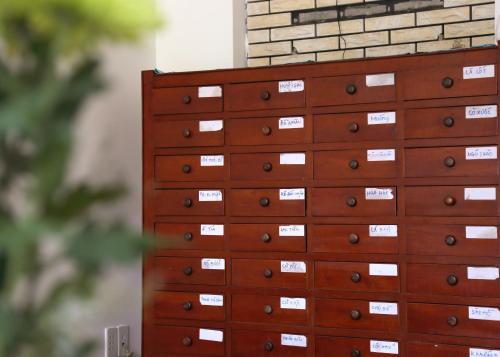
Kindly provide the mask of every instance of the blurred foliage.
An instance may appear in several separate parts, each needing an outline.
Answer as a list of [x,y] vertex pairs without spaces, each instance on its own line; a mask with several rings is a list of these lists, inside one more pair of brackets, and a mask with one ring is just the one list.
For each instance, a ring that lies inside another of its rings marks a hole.
[[[79,357],[89,355],[95,348],[93,341],[73,342],[67,338],[56,318],[64,303],[72,299],[90,297],[96,280],[109,264],[133,262],[146,247],[145,240],[130,231],[123,222],[102,222],[95,213],[95,208],[102,209],[119,198],[125,191],[120,184],[97,187],[84,182],[71,183],[67,176],[68,161],[73,149],[73,127],[79,111],[88,98],[106,87],[99,70],[98,49],[110,43],[135,41],[161,23],[155,12],[154,0],[0,0],[0,357]],[[47,283],[47,277],[61,271],[65,272],[51,283]]]

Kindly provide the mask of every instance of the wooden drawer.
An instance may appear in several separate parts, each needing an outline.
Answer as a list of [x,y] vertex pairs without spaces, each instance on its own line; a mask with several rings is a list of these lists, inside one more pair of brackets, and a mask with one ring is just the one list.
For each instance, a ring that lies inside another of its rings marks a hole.
[[305,189],[302,189],[302,195],[297,196],[303,199],[291,199],[287,194],[291,190],[285,189],[264,189],[232,189],[229,194],[230,205],[231,209],[231,215],[236,216],[305,216]]
[[180,257],[158,257],[154,259],[155,271],[155,278],[157,283],[157,287],[160,288],[166,284],[191,284],[214,285],[225,285],[225,270],[211,269],[202,269],[202,258]]
[[[493,226],[475,226],[453,225],[436,225],[420,224],[418,225],[407,225],[406,230],[406,243],[409,254],[428,255],[470,256],[500,256],[497,235],[497,227]],[[467,238],[467,230],[471,231],[469,238]],[[494,231],[489,234],[488,231]]]
[[[200,339],[201,336],[204,336],[203,331],[200,333],[200,328],[195,327],[173,326],[156,326],[153,333],[154,345],[153,343],[154,357],[161,357],[186,355],[191,356],[225,356],[225,335],[222,342]],[[224,331],[219,329],[208,329],[201,329],[201,330],[220,331],[224,334]]]
[[309,103],[314,106],[322,106],[381,102],[387,102],[394,101],[396,97],[395,85],[373,86],[369,88],[366,84],[366,75],[349,75],[342,76],[319,78],[313,78],[311,81],[311,86],[308,98]]
[[[398,254],[399,239],[394,232],[394,224],[390,227],[387,225],[313,225],[310,235],[310,251],[317,253],[346,253],[359,254],[363,253],[380,254]],[[383,233],[388,231],[388,227],[391,233]]]
[[[305,153],[262,153],[231,154],[231,179],[236,180],[302,180],[308,176],[306,164]],[[291,154],[296,155],[291,158],[296,158],[300,160],[304,154],[304,161],[291,161],[294,162],[299,162],[299,164],[287,164],[287,157],[291,157]]]
[[305,106],[305,94],[304,90],[292,92],[280,92],[280,81],[271,81],[269,82],[243,83],[226,85],[225,90],[226,97],[225,100],[225,109],[229,111],[252,110],[259,110],[285,108],[293,108]]
[[[370,115],[380,114],[375,117],[381,117],[380,113],[367,113],[363,112],[361,113],[331,114],[319,115],[314,116],[314,142],[318,143],[341,142],[383,141],[388,140],[394,140],[396,137],[396,123],[371,125],[368,119]],[[389,116],[391,112],[385,112],[384,118]],[[396,119],[396,113],[393,113],[393,114]]]
[[[498,215],[498,205],[496,199],[492,200],[476,199],[465,199],[466,188],[462,186],[435,186],[433,187],[407,187],[405,193],[405,199],[406,215],[411,216],[494,216]],[[468,187],[467,189],[471,188],[476,189],[480,187]],[[496,193],[496,187],[490,186],[495,189]]]
[[[296,264],[290,265],[289,261],[253,259],[232,259],[232,284],[236,286],[268,287],[277,288],[306,288],[308,279],[308,270],[306,262],[291,262]],[[287,272],[291,270],[301,271],[303,272]],[[306,267],[304,272],[303,267],[304,263]]]
[[224,129],[222,120],[208,120],[174,120],[154,121],[153,126],[153,143],[155,147],[183,147],[206,146],[224,146]]
[[[257,295],[248,295],[232,294],[232,319],[236,321],[243,322],[278,324],[306,325],[308,318],[308,312],[307,308],[301,309],[281,308],[280,300],[281,296]],[[297,303],[302,304],[306,298],[298,298],[303,300]],[[286,298],[293,304],[290,298]],[[289,304],[282,306],[291,306]]]
[[[306,130],[309,122],[307,117],[294,117],[298,119],[273,117],[267,117],[263,118],[255,118],[233,119],[227,121],[227,143],[230,145],[269,145],[292,144],[301,144],[310,142]],[[294,126],[296,128],[289,128]]]
[[[313,216],[396,216],[396,187],[384,188],[381,190],[392,189],[392,199],[365,199],[367,192],[372,192],[373,188],[355,187],[347,188],[313,188],[311,198],[314,205],[311,207]],[[374,196],[369,193],[369,198]]]
[[193,293],[191,292],[155,292],[154,297],[154,308],[155,316],[160,319],[184,319],[221,321],[225,320],[225,306],[221,306],[207,305],[210,304],[223,304],[224,299],[222,295]]
[[273,251],[284,252],[305,252],[306,248],[305,225],[271,224],[231,224],[229,227],[228,238],[229,236],[229,246],[232,251],[258,251],[269,252]]
[[[447,295],[477,297],[496,297],[500,296],[500,280],[496,279],[490,280],[482,278],[478,279],[473,276],[469,280],[468,268],[484,268],[484,267],[460,265],[422,264],[413,264],[409,263],[407,266],[407,291],[414,294],[435,295]],[[497,267],[491,266],[491,268],[499,268]]]
[[171,88],[163,88],[153,89],[152,94],[152,106],[153,114],[164,114],[187,113],[191,113],[218,112],[222,111],[223,103],[222,97],[199,97],[199,87],[173,87]]
[[495,353],[500,354],[500,350],[496,350],[488,348],[473,346],[450,345],[433,343],[417,342],[412,341],[407,343],[407,349],[408,357],[419,357],[423,356],[428,357],[478,357],[482,356],[487,357],[495,357]]
[[397,157],[395,149],[359,149],[355,150],[323,151],[314,152],[314,179],[339,179],[362,178],[391,178],[396,177],[398,172]]
[[459,137],[470,137],[493,136],[497,135],[498,131],[498,121],[496,113],[492,110],[487,108],[483,108],[483,116],[489,116],[484,118],[467,119],[467,112],[471,113],[478,112],[478,107],[445,107],[443,108],[409,109],[405,111],[405,136],[407,139],[420,138],[436,138]]
[[193,155],[159,156],[155,156],[155,177],[157,181],[207,181],[223,181],[225,177],[226,169],[224,165],[224,155],[214,154],[208,155]]
[[[418,70],[406,71],[401,73],[403,88],[405,99],[424,99],[437,98],[458,97],[484,95],[493,95],[497,93],[497,82],[496,77],[473,79],[464,79],[464,67],[469,65],[456,65],[443,67],[427,68]],[[486,63],[483,65],[490,65],[490,63]]]
[[225,225],[217,224],[209,224],[211,225],[188,223],[155,223],[155,230],[158,244],[156,249],[163,250],[224,250],[224,235],[214,235],[220,233],[215,230],[216,225],[219,229]]
[[425,304],[423,303],[410,303],[407,305],[408,325],[408,331],[412,333],[421,333],[458,336],[486,338],[499,338],[500,321],[496,321],[473,319],[469,319],[469,306],[459,305]]
[[[337,337],[327,336],[317,336],[315,340],[316,352],[315,356],[320,357],[367,357],[379,357],[388,355],[393,356],[400,356],[399,352],[401,349],[398,342],[394,341],[381,341],[358,338]],[[418,357],[424,357],[423,355]]]
[[357,262],[335,262],[317,261],[315,264],[315,287],[319,289],[341,291],[383,292],[400,292],[400,287],[399,268],[397,264],[377,264]]
[[[285,332],[280,332],[257,330],[252,330],[232,329],[232,340],[231,344],[232,350],[232,356],[237,357],[246,357],[250,356],[255,357],[266,356],[289,357],[303,357],[308,356],[309,349],[307,345],[308,336],[289,334]],[[296,345],[286,345],[287,343]],[[306,347],[301,347],[305,344]]]
[[[175,190],[169,189],[164,189],[160,190],[155,190],[153,194],[153,201],[154,211],[156,215],[191,216],[209,215],[220,216],[224,215],[223,190],[211,189],[204,190],[192,189],[179,189]],[[202,195],[205,199],[223,199],[220,201],[201,201],[200,199]]]
[[405,149],[405,177],[438,177],[461,176],[469,177],[494,176],[498,175],[497,146],[461,146],[457,147],[414,148],[410,149]]

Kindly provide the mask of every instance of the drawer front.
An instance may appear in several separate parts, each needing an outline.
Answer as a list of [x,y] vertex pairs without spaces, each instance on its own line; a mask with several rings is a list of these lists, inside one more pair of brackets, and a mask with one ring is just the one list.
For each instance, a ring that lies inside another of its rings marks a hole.
[[[391,159],[391,150],[370,149],[366,150],[360,150],[324,151],[314,153],[314,179],[339,179],[362,178],[392,178],[397,176],[397,156],[394,150],[392,153],[394,159]],[[373,160],[382,156],[387,156],[381,161]]]
[[[402,349],[396,341],[381,341],[378,343],[374,340],[358,338],[337,337],[329,336],[317,336],[315,340],[316,352],[316,357],[327,357],[338,356],[347,357],[356,356],[363,357],[367,356],[372,357],[379,357],[388,355],[391,356],[400,356],[399,352]],[[384,350],[392,352],[377,352],[381,350],[374,349],[374,352],[371,351],[371,346],[373,342],[374,347],[386,347]]]
[[[378,314],[370,313],[370,301],[358,300],[322,299],[316,299],[315,308],[316,325],[324,327],[371,330],[386,331],[398,331],[400,327],[399,315]],[[378,302],[374,302],[379,306],[383,306]]]
[[282,261],[278,260],[237,259],[232,259],[232,284],[236,286],[266,287],[279,288],[307,288],[308,273],[309,269],[306,266],[306,272],[285,272],[289,269],[282,271]]
[[217,120],[220,124],[220,129],[216,128],[213,128],[209,131],[205,131],[203,121],[197,120],[170,120],[166,121],[155,121],[153,124],[153,142],[155,147],[181,147],[204,146],[224,146],[224,130],[222,120]]
[[305,225],[271,224],[231,224],[229,227],[229,246],[232,251],[258,251],[269,252],[273,251],[282,252],[305,252],[306,248]]
[[155,277],[158,289],[159,288],[166,284],[191,284],[214,285],[225,285],[225,270],[207,269],[202,269],[202,258],[174,257],[157,257],[154,262],[155,268]]
[[[496,226],[475,226],[453,225],[430,225],[422,224],[420,225],[407,225],[406,230],[406,237],[407,247],[409,254],[428,255],[470,256],[500,256],[500,248],[498,243]],[[468,239],[467,231],[470,231]]]
[[198,94],[199,87],[174,87],[172,88],[161,88],[153,90],[152,99],[152,106],[153,114],[164,114],[187,113],[222,112],[222,97],[199,97]]
[[[497,82],[495,77],[474,79],[464,79],[464,66],[456,66],[429,68],[419,70],[407,71],[402,73],[402,80],[404,95],[406,99],[421,99],[457,97],[483,95],[493,95],[497,93]],[[485,63],[486,66],[491,63]]]
[[[464,265],[415,264],[407,264],[407,290],[409,293],[429,295],[446,295],[478,297],[496,297],[500,296],[500,281],[497,279],[490,280],[482,278],[474,278],[474,275],[468,276],[468,266]],[[472,268],[483,268],[485,267],[472,266]]]
[[[482,114],[489,117],[483,118],[467,118],[467,112],[477,112],[474,108],[467,109],[466,107],[447,107],[443,108],[411,109],[405,111],[405,136],[407,139],[418,138],[435,138],[458,137],[470,137],[493,136],[497,135],[498,131],[498,122],[497,115],[493,114]],[[485,108],[486,113],[495,113],[491,108]]]
[[291,144],[301,144],[310,142],[306,130],[306,126],[308,126],[308,118],[304,117],[295,117],[303,119],[289,120],[283,118],[281,126],[279,117],[268,117],[264,118],[255,118],[233,119],[229,120],[227,126],[227,143],[230,145],[268,145]]
[[[185,355],[194,356],[225,356],[225,342],[211,341],[200,339],[200,328],[179,326],[156,326],[154,329],[154,357],[161,357]],[[225,332],[223,330],[217,329],[217,331]]]
[[253,153],[249,154],[231,154],[231,178],[234,180],[302,180],[308,176],[307,172],[306,163],[307,159],[304,159],[304,164],[301,163],[303,161],[291,161],[299,164],[287,164],[287,153]]
[[259,110],[285,108],[293,108],[305,106],[305,91],[287,92],[280,93],[279,88],[279,81],[272,81],[270,82],[244,83],[242,84],[230,84],[226,86],[225,91],[226,95],[225,102],[225,109],[229,111],[250,110]]
[[498,175],[497,146],[461,146],[459,147],[445,147],[405,149],[405,173],[406,177],[441,177],[462,176],[469,177],[494,176]]
[[[441,186],[439,187],[407,187],[405,192],[406,196],[405,204],[406,210],[406,215],[413,216],[494,216],[498,215],[498,205],[496,199],[492,200],[476,199],[465,199],[466,192],[464,186]],[[471,187],[475,189],[479,187]]]
[[[162,250],[224,250],[224,235],[214,235],[214,230],[213,229],[215,225],[219,228],[224,225],[218,224],[205,225],[186,223],[155,223],[155,231],[157,238],[157,249]],[[215,233],[224,233],[223,231]]]
[[[154,211],[157,215],[188,216],[192,215],[194,216],[209,215],[220,216],[224,215],[223,190],[209,189],[205,190],[189,189],[182,189],[180,190],[155,190],[153,199]],[[215,195],[209,194],[204,196],[213,196],[209,199],[223,199],[220,201],[200,201],[200,195],[207,191],[213,192],[218,191]]]
[[305,216],[305,195],[301,195],[302,199],[281,199],[280,194],[280,189],[231,189],[229,196],[231,211],[231,215],[236,216]]
[[[382,189],[392,189],[392,199],[366,199],[368,190],[360,187],[352,187],[350,188],[316,188],[312,189],[312,201],[315,204],[311,207],[313,216],[396,216],[396,187],[386,188]],[[372,197],[370,193],[368,197]]]
[[224,155],[195,155],[173,156],[155,156],[155,177],[157,181],[207,181],[223,181],[225,177],[226,169],[224,165]]
[[[201,305],[200,301],[205,301],[202,297],[207,295],[205,294],[186,292],[155,292],[154,297],[154,309],[156,317],[161,319],[164,318],[181,319],[204,320],[222,321],[225,320],[225,306],[212,306],[205,303]],[[223,295],[218,295],[219,298],[222,297],[222,301],[224,301]]]
[[298,344],[304,345],[303,343],[305,337],[306,347],[298,346],[291,346],[282,344],[282,335],[291,335],[284,331],[280,332],[256,330],[250,330],[232,329],[232,340],[231,344],[232,350],[232,356],[237,357],[246,357],[250,356],[255,357],[261,356],[298,357],[304,357],[309,355],[308,353],[309,349],[307,346],[308,341],[308,336],[302,335]]
[[397,254],[398,250],[399,240],[397,236],[397,228],[395,234],[393,225],[390,233],[382,233],[388,230],[388,225],[314,225],[310,234],[310,251],[320,253],[338,253],[359,254],[363,253],[382,254]]
[[[487,356],[493,357],[495,356],[494,351],[499,355],[500,351],[488,348],[473,346],[452,345],[431,343],[419,342],[414,342],[412,341],[407,344],[408,357],[419,357],[423,356],[430,357],[447,357],[451,356],[456,357]],[[471,349],[476,350],[478,354],[471,354]]]
[[280,296],[256,295],[246,295],[232,294],[232,319],[236,321],[258,323],[281,324],[307,325],[308,314],[306,309],[289,309],[280,307]]
[[393,140],[396,138],[396,123],[370,125],[368,118],[371,113],[348,113],[346,114],[336,114],[316,115],[314,118],[314,142],[319,143],[376,141]]
[[314,106],[321,106],[351,104],[363,103],[384,102],[394,101],[396,96],[395,85],[375,86],[369,88],[366,84],[366,75],[350,75],[348,76],[342,76],[322,78],[313,78],[311,81],[311,88],[309,98],[310,104]]
[[392,269],[393,273],[376,273],[374,272],[378,265],[368,263],[352,262],[332,262],[320,261],[315,263],[315,287],[319,289],[341,291],[383,292],[400,292],[400,286],[399,269],[397,264],[384,264],[386,268]]
[[420,303],[410,303],[407,305],[408,325],[408,331],[412,333],[421,333],[445,335],[458,336],[488,338],[499,338],[500,321],[491,321],[485,320],[469,319],[469,306],[457,305],[428,304]]

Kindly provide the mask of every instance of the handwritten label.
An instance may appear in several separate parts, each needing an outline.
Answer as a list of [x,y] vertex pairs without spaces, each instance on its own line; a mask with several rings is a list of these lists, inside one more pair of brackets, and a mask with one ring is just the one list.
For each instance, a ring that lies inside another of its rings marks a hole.
[[369,302],[369,310],[370,314],[389,315],[398,315],[398,305],[397,303],[375,302]]
[[368,200],[391,200],[394,198],[393,193],[393,189],[389,188],[366,188],[365,191],[365,199]]
[[283,165],[304,165],[305,163],[305,153],[283,153],[281,154],[280,155],[280,164]]
[[396,225],[369,225],[369,236],[372,237],[397,237],[398,235],[398,226]]
[[223,306],[224,304],[224,299],[223,295],[202,294],[200,294],[199,297],[199,301],[201,305],[206,306]]
[[497,105],[488,105],[486,106],[467,106],[465,109],[466,119],[475,119],[492,118],[496,118],[497,116]]
[[469,351],[469,357],[500,357],[500,350],[490,350],[475,348],[470,348]]
[[203,191],[199,191],[199,201],[202,202],[218,201],[222,201],[222,191],[218,190],[212,190],[208,191],[204,190]]
[[399,348],[398,343],[399,342],[370,340],[370,352],[374,353],[395,354],[399,354]]
[[205,166],[224,166],[224,155],[203,155],[201,156],[200,157],[200,164],[202,167]]
[[395,161],[395,149],[383,149],[381,150],[367,150],[367,161]]
[[306,266],[305,262],[299,261],[281,261],[281,272],[284,273],[306,273]]
[[286,236],[301,237],[305,236],[305,226],[303,225],[280,225],[279,228],[279,236]]
[[222,87],[220,86],[206,86],[204,87],[199,87],[198,90],[198,97],[201,98],[220,97],[222,97]]
[[469,315],[469,319],[479,320],[496,321],[500,321],[500,311],[498,308],[488,307],[483,307],[469,306],[468,309]]
[[489,187],[485,188],[465,188],[464,191],[464,199],[467,200],[496,200],[496,188],[492,187]]
[[493,146],[489,147],[467,147],[465,151],[465,156],[466,160],[478,160],[493,159],[497,159],[497,148],[496,146]]
[[281,297],[280,300],[280,309],[285,309],[306,310],[306,299],[304,298],[299,298]]
[[468,279],[473,280],[495,280],[499,279],[499,268],[495,267],[467,267],[467,273]]
[[304,81],[302,80],[296,80],[292,81],[280,81],[279,84],[279,93],[296,92],[304,91]]
[[285,346],[302,347],[307,347],[307,337],[303,335],[283,334],[281,334],[281,344]]
[[369,275],[372,276],[398,276],[398,266],[395,264],[369,264]]
[[463,79],[467,79],[490,78],[495,77],[495,65],[483,65],[479,66],[463,67]]
[[466,238],[469,239],[498,239],[498,231],[496,226],[466,226]]
[[395,77],[394,73],[384,73],[386,74],[366,75],[366,85],[367,87],[380,86],[385,86],[394,85],[395,83]]
[[199,340],[213,341],[216,342],[223,342],[223,331],[206,329],[201,329],[200,327],[199,332]]
[[368,113],[368,125],[374,125],[391,124],[395,124],[396,122],[396,112],[382,112],[378,113]]
[[205,224],[201,224],[200,227],[200,235],[211,236],[223,236],[224,234],[224,225]]
[[215,258],[203,258],[201,261],[201,268],[207,270],[224,270],[225,268],[225,259]]
[[211,120],[209,121],[200,121],[199,124],[199,131],[202,132],[208,132],[221,131],[223,128],[223,120]]
[[294,189],[280,189],[279,193],[280,199],[281,200],[304,200],[305,198],[305,189],[303,188],[296,188]]
[[304,128],[304,118],[302,117],[284,117],[279,119],[279,129],[293,129]]

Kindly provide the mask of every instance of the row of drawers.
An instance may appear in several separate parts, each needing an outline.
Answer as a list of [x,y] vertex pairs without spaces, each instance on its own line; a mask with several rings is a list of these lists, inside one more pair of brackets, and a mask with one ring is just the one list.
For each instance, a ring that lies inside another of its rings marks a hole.
[[266,117],[219,120],[211,115],[207,115],[213,119],[196,120],[192,119],[163,121],[155,120],[153,134],[154,147],[180,147],[232,145],[271,145],[282,144],[323,143],[395,140],[397,136],[397,123],[404,121],[404,135],[405,139],[468,137],[495,136],[498,132],[497,113],[497,105],[449,107],[405,110],[402,118],[395,112],[386,112],[372,113],[364,112],[307,116],[285,117]]

